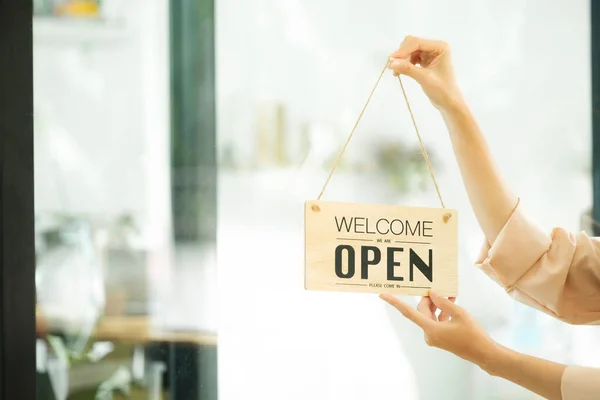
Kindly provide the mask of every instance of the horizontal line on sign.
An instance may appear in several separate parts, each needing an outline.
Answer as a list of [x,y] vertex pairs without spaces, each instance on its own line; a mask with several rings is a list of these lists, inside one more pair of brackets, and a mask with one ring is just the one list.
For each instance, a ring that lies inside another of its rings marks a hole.
[[431,244],[431,242],[426,242],[410,241],[395,241],[395,243],[400,243],[417,244]]
[[402,288],[412,288],[427,289],[431,289],[431,287],[414,286],[396,285],[399,286]]
[[367,284],[361,284],[345,283],[336,283],[336,285],[340,285],[353,286],[367,286]]
[[335,238],[338,240],[346,240],[363,241],[367,241],[371,242],[374,240],[372,239],[368,239],[352,238]]

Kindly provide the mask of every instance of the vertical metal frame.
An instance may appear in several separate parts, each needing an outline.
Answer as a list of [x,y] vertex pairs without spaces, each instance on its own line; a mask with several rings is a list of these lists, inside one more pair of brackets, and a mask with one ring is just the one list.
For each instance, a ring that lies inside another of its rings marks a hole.
[[11,1],[0,0],[0,396],[0,400],[25,399],[36,399],[35,343],[35,247],[34,230],[33,115],[32,0]]
[[172,207],[175,238],[178,243],[216,242],[216,219],[217,167],[215,93],[215,45],[214,0],[170,0],[170,47],[171,89],[171,157]]
[[[216,245],[217,221],[217,167],[215,61],[215,0],[170,0],[170,56],[171,90],[171,158],[172,210],[176,245],[199,244]],[[201,346],[185,344],[169,344],[169,382],[171,398],[175,400],[218,399],[217,356],[218,346]]]

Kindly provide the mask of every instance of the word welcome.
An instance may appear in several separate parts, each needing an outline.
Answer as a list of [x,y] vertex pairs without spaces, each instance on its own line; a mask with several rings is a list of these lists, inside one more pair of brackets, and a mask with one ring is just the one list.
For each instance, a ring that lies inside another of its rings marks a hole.
[[431,224],[433,224],[433,221],[420,220],[415,222],[411,222],[407,220],[395,219],[389,220],[385,218],[380,218],[376,220],[372,220],[367,217],[342,217],[339,220],[336,215],[335,221],[338,232],[354,233],[361,234],[374,234],[385,235],[390,233],[397,236],[401,235],[427,237],[433,237]]
[[[356,272],[356,252],[353,246],[345,244],[335,247],[335,272],[338,278],[345,279],[349,279],[354,277]],[[414,276],[415,268],[419,271],[431,282],[433,281],[433,249],[428,249],[428,264],[412,249],[408,248],[409,270],[409,281],[414,281]],[[360,246],[360,279],[364,280],[369,279],[369,268],[378,266],[382,260],[382,252],[378,247],[370,246]],[[386,272],[388,281],[403,281],[404,277],[395,275],[396,267],[400,267],[401,263],[394,258],[398,253],[404,253],[404,248],[400,247],[388,247],[386,250]]]

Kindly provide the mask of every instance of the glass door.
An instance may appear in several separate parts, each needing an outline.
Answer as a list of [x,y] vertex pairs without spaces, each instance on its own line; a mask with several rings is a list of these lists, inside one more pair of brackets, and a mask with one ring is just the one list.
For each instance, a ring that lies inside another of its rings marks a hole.
[[[215,182],[210,173],[215,171],[214,124],[206,123],[214,109],[214,93],[200,86],[213,72],[212,33],[213,6],[211,1],[35,1],[33,14],[35,193],[37,364],[41,391],[37,399],[92,399],[99,398],[168,399],[217,399],[217,359],[215,232]],[[202,106],[202,119],[195,111]],[[203,39],[208,46],[196,46]]]
[[[589,139],[598,137],[597,116],[589,118],[600,91],[597,84],[598,56],[598,9],[585,2],[424,1],[415,3],[386,0],[356,4],[342,1],[224,0],[32,0],[0,3],[0,399],[161,399],[360,400],[373,398],[442,399],[532,398],[529,392],[487,375],[472,365],[424,346],[421,333],[373,296],[305,291],[303,285],[302,204],[316,196],[384,60],[407,33],[439,38],[452,42],[459,79],[506,176],[545,228],[559,225],[575,232],[584,227],[581,216],[591,205],[599,167]],[[407,80],[405,85],[448,204],[460,211],[461,303],[479,319],[494,339],[520,351],[565,363],[598,366],[598,332],[565,325],[517,304],[471,266],[483,239],[461,184],[443,122],[416,85]],[[398,86],[386,75],[328,189],[326,199],[360,202],[437,206]],[[567,80],[555,50],[568,45],[571,72]]]

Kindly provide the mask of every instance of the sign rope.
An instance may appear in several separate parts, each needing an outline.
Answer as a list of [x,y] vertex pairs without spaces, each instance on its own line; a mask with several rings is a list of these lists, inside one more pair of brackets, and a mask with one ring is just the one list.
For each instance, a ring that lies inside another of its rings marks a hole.
[[[333,174],[336,169],[341,158],[345,151],[347,146],[351,139],[364,113],[388,66],[389,61],[388,61],[381,72],[369,96],[356,121],[333,166],[317,199],[320,200]],[[400,84],[407,107],[420,144],[421,150],[427,166],[441,204],[442,208],[446,208],[429,158],[418,128],[403,84],[399,75],[398,80]],[[446,218],[444,222],[448,222]]]

